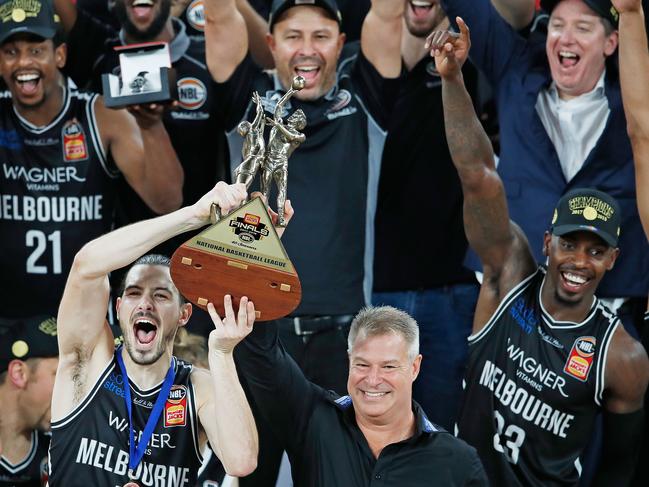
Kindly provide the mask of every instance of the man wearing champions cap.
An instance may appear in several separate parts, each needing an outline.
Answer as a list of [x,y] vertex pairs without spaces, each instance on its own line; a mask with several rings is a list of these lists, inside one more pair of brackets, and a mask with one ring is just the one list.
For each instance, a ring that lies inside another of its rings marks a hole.
[[594,296],[595,290],[607,271],[611,270],[619,253],[617,246],[622,215],[617,200],[595,189],[572,189],[559,200],[542,243],[548,268],[536,264],[530,246],[520,228],[510,220],[503,185],[495,169],[493,149],[476,116],[462,80],[461,67],[468,57],[470,43],[468,27],[457,17],[461,33],[457,39],[444,32],[434,32],[428,40],[443,82],[443,99],[448,143],[463,187],[465,231],[470,244],[482,261],[484,276],[469,343],[469,358],[465,380],[465,400],[458,420],[458,436],[477,449],[493,486],[569,486],[578,484],[580,472],[579,457],[588,442],[596,413],[601,409],[604,414],[603,458],[596,476],[596,485],[628,485],[641,438],[643,398],[649,379],[649,361],[643,347],[624,330],[617,317]]
[[105,320],[109,299],[108,273],[129,264],[155,246],[180,233],[196,230],[209,223],[211,206],[214,202],[225,212],[239,207],[246,197],[244,184],[230,185],[220,182],[196,203],[159,218],[143,221],[107,234],[85,245],[77,255],[70,273],[58,314],[60,359],[52,399],[52,440],[50,448],[50,483],[51,487],[137,485],[177,487],[195,484],[206,441],[222,462],[227,473],[236,476],[246,475],[255,470],[258,450],[255,424],[239,382],[232,357],[232,349],[251,329],[255,316],[254,304],[243,297],[236,315],[229,296],[224,297],[225,315],[221,321],[210,302],[208,307],[215,326],[209,337],[209,370],[195,368],[172,356],[174,336],[179,326],[184,326],[191,316],[192,306],[184,300],[170,279],[169,260],[161,256],[149,255],[137,260],[125,276],[123,290],[115,303],[125,345],[115,350],[111,331]]
[[0,486],[13,486],[42,487],[47,479],[47,454],[49,443],[49,437],[43,433],[50,430],[50,407],[53,387],[58,361],[57,331],[55,318],[41,316],[17,321],[4,329],[0,336],[0,397],[2,401],[2,419],[0,423],[0,443],[3,447],[0,453]]

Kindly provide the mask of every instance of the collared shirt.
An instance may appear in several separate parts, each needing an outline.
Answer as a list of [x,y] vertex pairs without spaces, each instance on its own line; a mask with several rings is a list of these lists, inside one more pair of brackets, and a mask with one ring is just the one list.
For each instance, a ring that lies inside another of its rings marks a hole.
[[307,380],[297,365],[285,351],[279,341],[276,323],[272,322],[256,328],[235,350],[238,369],[247,383],[260,412],[268,422],[280,441],[285,445],[292,467],[292,475],[295,487],[357,487],[484,486],[488,485],[483,467],[474,448],[430,422],[420,407],[413,401],[412,410],[415,416],[415,434],[410,438],[388,445],[375,457],[357,423],[353,402],[349,396],[340,397],[332,391],[326,391]]
[[566,100],[560,99],[555,81],[549,87],[539,93],[536,105],[536,110],[556,150],[566,181],[570,181],[581,168],[602,134],[606,126],[610,112],[608,101],[606,97],[604,82],[606,71],[604,71],[593,90],[572,99]]

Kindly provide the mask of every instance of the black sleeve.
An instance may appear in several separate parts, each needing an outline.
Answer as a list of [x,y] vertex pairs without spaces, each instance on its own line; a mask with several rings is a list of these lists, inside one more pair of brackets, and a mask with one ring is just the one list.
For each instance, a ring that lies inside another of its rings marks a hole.
[[489,482],[486,473],[479,457],[475,449],[471,448],[471,455],[466,467],[467,474],[467,478],[465,483],[465,487],[489,487]]
[[284,349],[279,340],[277,324],[273,322],[255,324],[252,333],[235,348],[235,356],[238,372],[245,382],[258,408],[277,436],[288,447],[298,447],[302,441],[314,402],[322,390],[308,381],[298,366]]
[[91,85],[95,65],[100,57],[104,54],[106,47],[106,39],[117,37],[117,31],[95,19],[79,8],[77,18],[73,27],[67,36],[67,59],[64,71],[75,83],[79,88],[84,89]]
[[601,460],[593,483],[593,487],[617,486],[622,487],[629,485],[633,476],[643,439],[644,411],[640,410],[635,412],[626,414],[620,414],[604,411],[604,422]]
[[[366,108],[381,128],[386,129],[403,77],[404,72],[402,69],[402,76],[392,79],[384,78],[367,59],[359,47],[357,56],[353,64],[351,75],[355,86]],[[344,66],[340,74],[344,76]]]
[[[223,119],[225,128],[229,132],[241,121],[249,104],[250,104],[255,80],[260,74],[261,70],[252,59],[249,53],[235,70],[229,79],[223,83],[215,83],[216,103]],[[261,97],[265,93],[260,93]]]

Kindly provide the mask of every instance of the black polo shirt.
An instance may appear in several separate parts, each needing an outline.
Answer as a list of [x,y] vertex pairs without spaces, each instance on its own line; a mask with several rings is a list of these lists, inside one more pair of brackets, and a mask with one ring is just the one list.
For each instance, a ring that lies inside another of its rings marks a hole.
[[416,432],[411,438],[386,446],[377,459],[373,455],[363,434],[357,425],[350,396],[339,396],[306,380],[296,363],[288,356],[279,341],[276,324],[261,324],[234,350],[239,372],[245,379],[260,411],[285,446],[291,463],[294,486],[329,487],[337,486],[360,487],[483,486],[489,485],[475,449],[430,422],[420,407],[413,401],[413,409],[416,419]]
[[[376,216],[376,241],[374,267],[374,291],[387,292],[424,289],[474,280],[473,274],[462,266],[468,244],[464,233],[462,191],[457,171],[453,164],[446,141],[442,96],[442,83],[433,59],[427,55],[406,74],[388,124],[388,134],[383,155]],[[464,69],[465,82],[472,96],[477,92],[477,71],[468,62]]]
[[[325,95],[315,101],[301,101],[293,97],[286,103],[284,117],[300,108],[306,115],[305,140],[289,158],[287,194],[295,209],[295,215],[282,238],[283,244],[301,280],[302,300],[295,315],[335,315],[354,314],[371,299],[374,238],[373,225],[381,157],[386,135],[385,128],[399,85],[399,79],[384,79],[362,54],[346,48],[339,60],[335,86]],[[240,162],[243,139],[236,130],[240,120],[254,118],[255,106],[251,101],[253,90],[258,92],[268,116],[272,116],[277,102],[285,92],[276,76],[262,70],[247,56],[226,83],[216,85],[217,104],[222,111],[229,145],[232,171]],[[270,197],[271,206],[275,206],[275,197]]]

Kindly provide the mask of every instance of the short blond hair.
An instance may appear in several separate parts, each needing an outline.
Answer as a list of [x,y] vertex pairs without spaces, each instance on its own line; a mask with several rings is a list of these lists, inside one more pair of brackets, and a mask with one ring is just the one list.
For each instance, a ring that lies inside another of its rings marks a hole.
[[417,321],[407,313],[391,306],[381,306],[377,307],[369,306],[362,309],[353,320],[348,337],[348,353],[352,351],[353,345],[357,338],[364,338],[392,334],[401,335],[404,339],[408,348],[408,356],[410,360],[414,360],[419,353],[419,331]]

